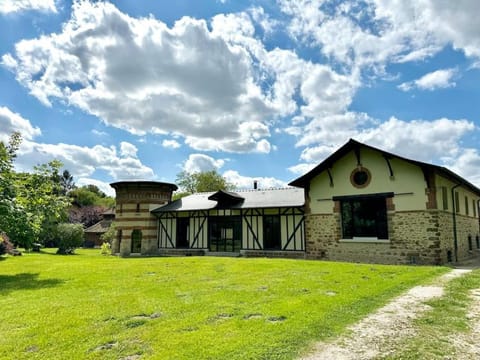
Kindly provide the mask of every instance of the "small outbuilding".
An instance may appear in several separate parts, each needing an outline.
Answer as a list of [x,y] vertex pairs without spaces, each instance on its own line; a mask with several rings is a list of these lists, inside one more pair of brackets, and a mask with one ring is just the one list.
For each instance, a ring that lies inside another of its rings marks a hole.
[[110,209],[102,213],[102,220],[89,227],[84,230],[84,247],[94,247],[102,245],[103,241],[101,240],[101,236],[107,232],[113,222],[115,218],[115,213],[113,209]]

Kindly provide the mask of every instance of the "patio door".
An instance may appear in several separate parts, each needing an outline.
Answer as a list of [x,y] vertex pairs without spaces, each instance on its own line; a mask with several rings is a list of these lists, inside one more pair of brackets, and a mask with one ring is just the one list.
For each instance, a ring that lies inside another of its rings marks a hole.
[[241,248],[241,239],[242,235],[241,230],[241,216],[215,216],[209,218],[209,250],[215,252],[239,252]]

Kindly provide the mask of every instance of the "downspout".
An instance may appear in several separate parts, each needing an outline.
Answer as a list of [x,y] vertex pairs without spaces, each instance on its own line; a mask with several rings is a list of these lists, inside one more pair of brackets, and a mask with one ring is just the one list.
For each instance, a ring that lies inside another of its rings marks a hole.
[[454,244],[454,248],[455,262],[458,262],[458,242],[457,235],[456,216],[455,199],[455,195],[454,190],[462,184],[456,184],[456,185],[452,187],[451,191],[452,201],[452,210],[453,228]]

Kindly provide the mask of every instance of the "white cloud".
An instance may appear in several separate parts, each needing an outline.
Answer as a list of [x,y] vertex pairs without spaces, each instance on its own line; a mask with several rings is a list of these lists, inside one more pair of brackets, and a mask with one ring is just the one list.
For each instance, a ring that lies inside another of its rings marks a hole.
[[[269,134],[267,121],[276,113],[255,78],[251,55],[244,47],[233,44],[209,29],[205,21],[186,17],[179,20],[170,28],[164,23],[153,18],[133,18],[121,12],[112,3],[80,1],[73,4],[71,19],[65,23],[60,33],[17,42],[14,53],[3,55],[2,64],[15,73],[17,80],[29,89],[31,94],[49,107],[55,99],[64,101],[100,118],[107,124],[140,135],[147,133],[174,134],[185,137],[190,146],[197,149],[211,149],[213,143],[216,150],[235,152],[266,151],[265,141]],[[242,25],[247,27],[243,31],[252,37],[246,20]]]
[[188,173],[202,172],[215,170],[216,171],[224,165],[225,161],[221,159],[215,159],[207,155],[201,154],[190,154],[188,159],[184,162],[183,169]]
[[480,10],[480,3],[476,0],[444,1],[432,0],[410,1],[372,0],[338,3],[334,1],[324,0],[300,0],[293,2],[286,0],[280,0],[281,10],[290,17],[289,29],[291,36],[319,49],[325,55],[350,69],[357,68],[367,68],[378,74],[384,74],[386,64],[390,62],[401,62],[421,60],[432,56],[451,44],[473,59],[480,58],[480,35],[477,16]]
[[445,161],[449,169],[450,169],[459,175],[467,179],[475,185],[480,188],[480,174],[478,170],[480,167],[480,155],[477,149],[468,148],[462,150],[460,154],[457,157],[444,159]]
[[459,143],[463,136],[475,130],[475,125],[471,122],[463,119],[455,120],[444,118],[438,119],[431,121],[421,120],[417,120],[406,122],[393,117],[375,128],[366,129],[358,133],[355,137],[359,141],[364,142],[388,151],[410,158],[423,161],[430,162],[443,157],[453,156],[457,156],[461,149]]
[[476,129],[474,123],[463,119],[457,120],[443,118],[430,121],[422,120],[404,121],[393,117],[377,126],[361,129],[357,128],[345,136],[338,136],[335,140],[332,136],[327,142],[319,138],[318,145],[308,146],[301,152],[300,159],[307,162],[290,167],[289,170],[295,173],[300,173],[313,164],[318,164],[334,152],[350,138],[354,138],[359,141],[405,157],[427,162],[432,162],[438,159],[458,156],[462,150],[460,142],[463,137]]
[[122,157],[127,157],[136,158],[137,156],[137,152],[138,150],[136,146],[130,143],[126,142],[121,142],[120,145],[120,153]]
[[408,91],[417,88],[423,90],[434,90],[444,88],[454,87],[457,85],[452,80],[457,73],[457,69],[442,69],[426,74],[420,78],[416,80],[408,82],[403,83],[398,86],[402,91]]
[[254,181],[257,181],[257,185],[259,189],[286,187],[287,183],[281,180],[271,177],[253,177],[243,176],[238,173],[238,171],[230,170],[223,173],[223,177],[230,183],[234,184],[238,189],[253,189]]
[[176,149],[182,146],[181,145],[181,144],[175,140],[170,140],[166,139],[162,141],[162,146],[166,148]]
[[92,147],[80,146],[62,143],[54,144],[37,143],[25,140],[22,144],[15,163],[20,170],[29,171],[37,164],[46,163],[54,159],[60,160],[69,171],[77,178],[86,177],[90,177],[98,170],[107,172],[114,180],[137,179],[151,179],[156,178],[152,169],[142,164],[140,160],[131,152],[125,151],[126,148],[132,150],[128,143],[122,143],[120,157],[115,146],[106,147],[101,145],[97,145]]
[[103,136],[107,136],[109,134],[107,133],[106,132],[95,129],[93,129],[92,132],[93,135],[103,137]]
[[308,172],[318,165],[318,163],[302,163],[295,165],[288,168],[289,171],[296,175],[300,176],[307,173]]
[[0,141],[7,142],[10,136],[13,132],[17,131],[21,134],[23,139],[27,140],[31,140],[42,134],[40,128],[32,126],[31,122],[20,115],[20,114],[12,112],[9,108],[5,107],[0,107]]
[[24,11],[33,10],[44,12],[51,12],[56,13],[57,11],[55,3],[55,0],[0,0],[0,13],[4,13],[4,14],[20,12]]

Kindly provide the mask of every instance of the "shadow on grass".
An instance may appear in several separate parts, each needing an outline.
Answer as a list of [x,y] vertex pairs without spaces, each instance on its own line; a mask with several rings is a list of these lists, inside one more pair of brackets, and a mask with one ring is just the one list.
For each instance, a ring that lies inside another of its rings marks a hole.
[[8,275],[0,275],[0,295],[6,295],[12,291],[21,290],[33,290],[40,289],[57,286],[65,282],[64,280],[58,279],[38,279],[39,273],[20,273],[22,274]]

